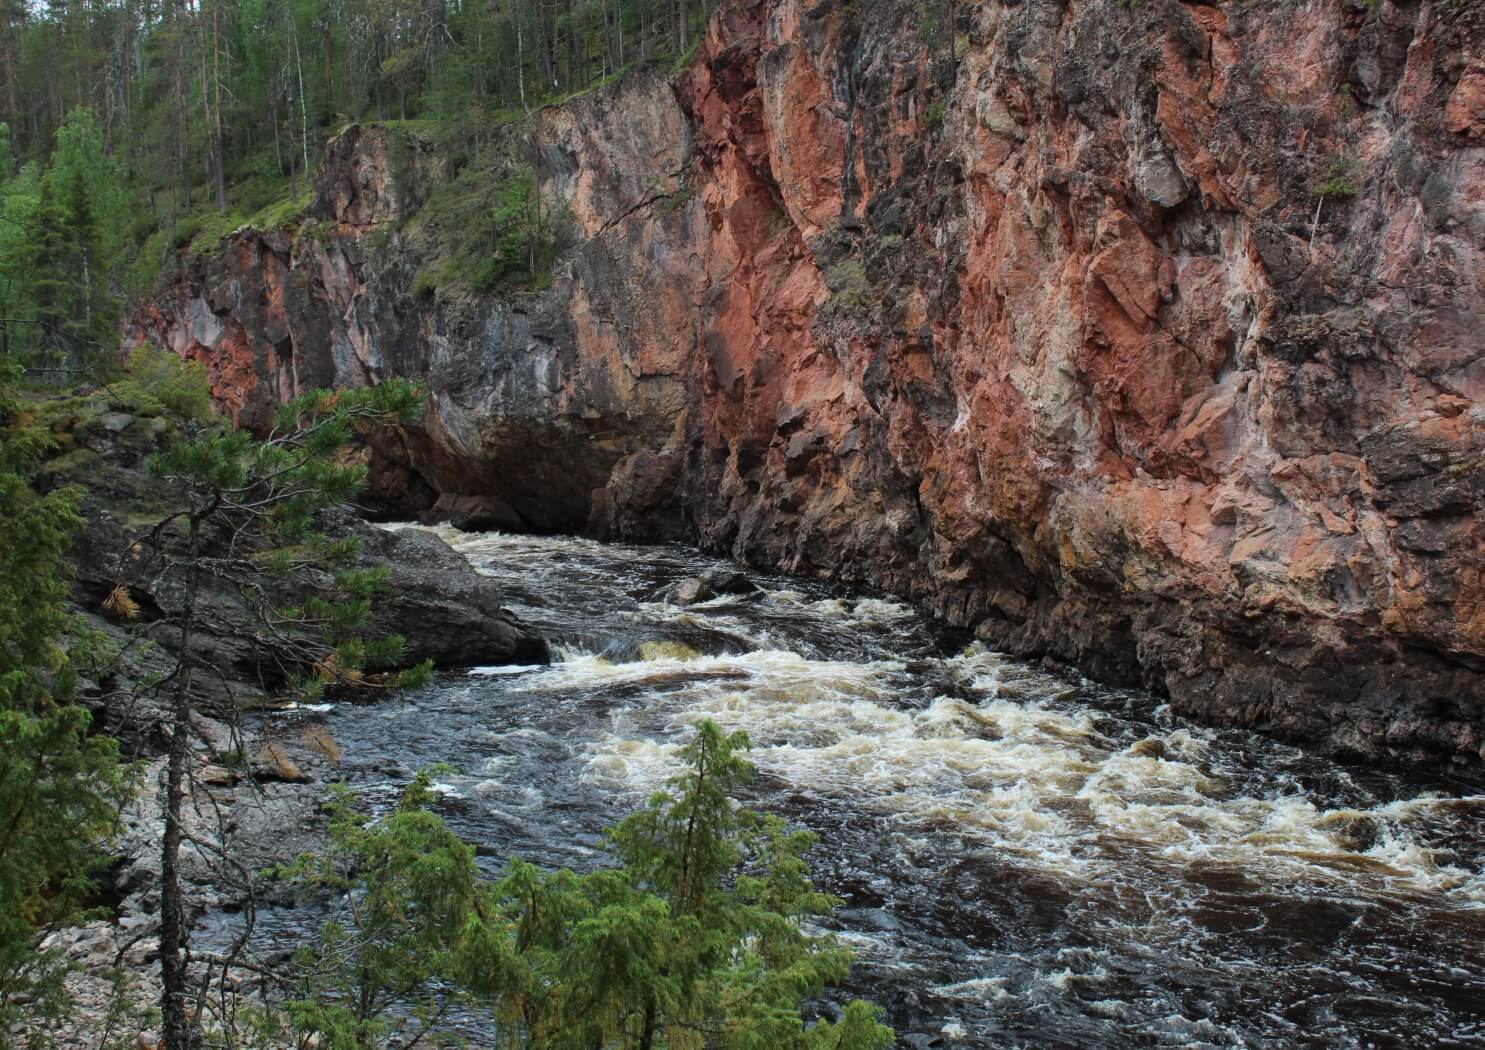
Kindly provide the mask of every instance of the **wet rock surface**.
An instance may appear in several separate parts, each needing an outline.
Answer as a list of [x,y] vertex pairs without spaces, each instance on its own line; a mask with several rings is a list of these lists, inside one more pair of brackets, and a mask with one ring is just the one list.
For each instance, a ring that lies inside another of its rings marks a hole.
[[[151,641],[148,647],[130,645],[123,675],[161,673],[172,667],[178,641],[174,619],[185,606],[184,573],[165,570],[163,561],[138,544],[174,506],[170,486],[147,470],[146,456],[164,446],[164,420],[143,420],[127,428],[111,427],[106,416],[86,423],[70,438],[73,447],[50,475],[52,483],[81,482],[85,485],[84,528],[73,548],[73,601],[92,626],[121,644],[136,631]],[[368,524],[347,508],[327,512],[320,523],[327,533],[358,538],[358,568],[385,567],[388,575],[367,627],[374,635],[403,635],[409,664],[427,660],[442,668],[505,663],[545,663],[549,657],[546,643],[505,609],[503,593],[439,538],[429,533],[388,531]],[[205,536],[207,555],[219,559],[218,572],[203,574],[198,603],[201,621],[192,648],[211,673],[194,676],[197,703],[216,713],[258,703],[308,669],[291,661],[260,625],[255,607],[280,608],[300,602],[329,576],[274,578],[255,571],[233,572],[232,559],[247,560],[253,551],[228,546],[232,536]],[[162,717],[163,704],[131,699],[129,709],[100,711],[109,731],[137,734]],[[138,608],[127,621],[108,611],[108,598],[119,587]],[[180,555],[180,537],[166,532],[166,558]],[[111,682],[95,683],[100,696],[112,695]],[[230,582],[240,575],[249,585]]]
[[435,401],[426,425],[378,448],[383,494],[396,509],[512,528],[693,541],[751,564],[889,589],[1004,649],[1077,666],[1106,680],[1146,686],[1205,722],[1252,726],[1355,758],[1480,766],[1485,740],[1485,609],[1480,506],[1485,474],[1485,157],[1480,153],[1482,22],[1459,0],[1203,4],[1046,0],[959,6],[955,56],[922,44],[919,6],[896,0],[727,0],[674,84],[648,71],[540,115],[543,190],[570,210],[574,242],[542,295],[414,297],[420,247],[396,220],[436,174],[427,150],[401,179],[385,161],[387,130],[362,128],[336,141],[318,184],[316,236],[245,230],[136,315],[136,332],[208,363],[221,401],[249,425],[298,388],[404,374],[427,378]]
[[759,589],[744,573],[733,570],[714,569],[700,576],[686,578],[666,589],[663,595],[665,600],[677,605],[691,605],[711,600],[724,595],[745,595],[754,593]]

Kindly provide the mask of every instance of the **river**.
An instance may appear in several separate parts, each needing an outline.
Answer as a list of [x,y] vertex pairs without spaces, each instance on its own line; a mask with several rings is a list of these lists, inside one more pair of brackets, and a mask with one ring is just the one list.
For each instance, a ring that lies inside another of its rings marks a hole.
[[791,579],[754,575],[762,591],[678,608],[656,596],[668,585],[721,564],[682,547],[635,547],[570,539],[437,531],[505,588],[510,608],[551,638],[561,659],[547,667],[475,669],[388,704],[338,707],[322,715],[342,751],[342,772],[373,806],[390,801],[416,768],[447,762],[460,771],[443,781],[443,814],[492,867],[508,856],[584,869],[603,862],[599,834],[677,771],[677,748],[698,718],[749,733],[760,776],[748,799],[820,834],[813,862],[819,884],[847,903],[828,925],[859,952],[849,991],[885,1005],[903,1047],[1327,1046],[1485,1046],[1485,798],[1477,788],[1342,766],[1250,733],[1205,729],[1173,716],[1150,697],[1098,686],[947,638],[905,604]]

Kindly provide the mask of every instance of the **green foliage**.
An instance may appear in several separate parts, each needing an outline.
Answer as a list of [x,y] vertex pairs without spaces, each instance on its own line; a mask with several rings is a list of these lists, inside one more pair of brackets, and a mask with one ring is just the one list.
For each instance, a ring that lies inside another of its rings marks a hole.
[[433,259],[414,279],[412,290],[416,296],[455,286],[475,292],[514,288],[539,289],[550,284],[552,266],[558,252],[564,217],[552,213],[550,204],[540,199],[534,174],[528,166],[511,166],[500,149],[483,163],[470,165],[432,194],[420,213],[419,221],[432,243]]
[[662,215],[670,215],[686,207],[695,197],[695,191],[689,184],[664,197],[657,205],[657,211]]
[[[340,391],[314,390],[280,407],[271,436],[261,441],[221,423],[197,428],[192,436],[151,457],[151,468],[178,489],[177,508],[151,529],[146,539],[158,555],[170,541],[167,525],[183,524],[184,542],[165,552],[167,566],[183,575],[184,604],[175,618],[177,635],[164,800],[160,922],[162,1036],[169,1046],[195,1045],[197,1035],[184,952],[187,910],[179,870],[193,708],[192,682],[199,660],[191,645],[200,615],[196,600],[201,580],[209,574],[237,588],[257,615],[261,640],[270,644],[282,671],[299,675],[301,694],[312,697],[331,687],[353,689],[410,687],[428,679],[429,664],[371,679],[367,671],[405,663],[405,644],[401,638],[376,636],[368,625],[373,596],[386,583],[386,570],[355,570],[349,564],[359,550],[353,539],[335,539],[318,529],[320,513],[356,495],[364,481],[365,468],[348,461],[347,446],[359,428],[418,422],[425,408],[422,388],[405,380],[390,380],[374,387]],[[265,587],[271,577],[295,574],[312,587],[308,597],[295,607],[273,610]],[[232,549],[245,540],[258,561],[207,557],[208,536],[230,534]]]
[[2,352],[35,370],[92,368],[111,371],[121,306],[110,285],[110,275],[121,248],[127,210],[122,177],[106,153],[103,138],[90,111],[76,108],[58,130],[48,169],[32,166],[0,185],[0,210],[6,219],[0,237],[0,314],[4,315]]
[[129,356],[124,379],[113,385],[113,390],[135,413],[146,415],[170,414],[182,420],[203,420],[211,415],[211,394],[206,368],[199,361],[187,361],[170,351],[153,345],[140,345]]
[[851,1003],[838,1021],[805,1021],[801,1005],[846,976],[851,953],[805,927],[810,918],[828,914],[839,902],[814,889],[804,857],[815,836],[787,828],[778,818],[735,808],[731,797],[754,773],[740,754],[748,740],[704,721],[682,753],[688,768],[647,806],[610,831],[609,844],[621,866],[579,875],[567,870],[546,872],[516,860],[493,883],[480,878],[472,852],[427,808],[432,797],[427,773],[414,781],[396,812],[375,822],[356,814],[343,790],[334,802],[330,852],[302,859],[279,873],[344,900],[343,915],[325,926],[317,944],[301,953],[299,994],[286,1007],[295,1036],[345,1050],[376,1045],[396,1027],[404,1039],[435,1035],[441,1015],[455,1004],[483,1004],[494,1012],[501,1046],[531,1050],[701,1050],[873,1050],[891,1045],[892,1036],[868,1003]]
[[1356,196],[1360,191],[1360,186],[1357,181],[1355,160],[1348,156],[1338,155],[1331,158],[1318,172],[1313,192],[1321,198],[1344,199]]
[[440,264],[431,264],[419,270],[415,276],[410,286],[411,294],[418,297],[433,295],[443,281],[444,267]]
[[[306,857],[272,874],[336,893],[346,901],[344,917],[325,924],[317,942],[302,949],[295,960],[299,980],[295,996],[286,1006],[287,1019],[295,1032],[316,1034],[320,1047],[354,1050],[379,1045],[391,1032],[429,1028],[443,1009],[442,988],[456,968],[454,954],[464,924],[477,905],[478,881],[473,848],[463,843],[427,808],[431,795],[431,771],[423,771],[408,788],[397,810],[378,822],[368,822],[356,810],[349,789],[337,785],[330,801],[332,851],[324,855]],[[410,1005],[411,1013],[393,1018],[392,1007]]]
[[[425,664],[372,680],[367,674],[403,666],[406,654],[403,638],[374,636],[369,627],[374,597],[386,586],[387,570],[349,568],[360,549],[354,537],[335,539],[317,528],[318,515],[325,509],[354,498],[365,484],[365,466],[348,462],[342,453],[359,430],[372,426],[418,422],[425,406],[421,387],[397,378],[373,387],[338,391],[312,390],[280,408],[272,437],[263,442],[220,421],[152,458],[153,471],[180,484],[189,515],[203,523],[215,516],[255,529],[270,545],[258,558],[267,575],[307,574],[327,583],[300,604],[264,611],[265,624],[309,671],[297,685],[308,698],[320,695],[327,688],[408,688],[423,683],[432,669]],[[151,356],[143,360],[165,373],[153,396],[195,406],[199,374],[189,365]]]
[[650,0],[567,0],[560,8],[530,0],[491,4],[426,4],[419,0],[384,0],[360,5],[329,0],[206,0],[192,5],[141,4],[126,0],[95,0],[89,3],[13,4],[6,24],[6,76],[11,78],[9,111],[14,137],[0,153],[0,182],[28,164],[45,165],[71,116],[63,104],[88,113],[117,164],[107,182],[92,185],[121,192],[121,211],[99,208],[102,227],[122,233],[147,220],[114,257],[109,283],[115,290],[142,291],[173,265],[163,234],[185,218],[220,213],[234,228],[281,201],[290,218],[306,195],[326,137],[357,121],[414,127],[451,162],[486,148],[507,118],[612,82],[636,66],[674,67],[692,61],[703,22],[715,4]]
[[930,50],[946,48],[952,39],[953,27],[950,21],[954,11],[954,4],[949,0],[924,0],[919,6],[920,20],[918,30],[919,41]]
[[60,488],[41,496],[31,487],[30,476],[51,444],[50,436],[28,424],[10,389],[18,370],[0,358],[0,830],[0,1033],[24,1021],[57,1016],[66,1008],[65,964],[57,953],[38,949],[37,940],[46,929],[76,919],[92,887],[102,845],[116,829],[118,811],[132,783],[112,738],[91,734],[88,711],[70,702],[89,643],[66,610],[65,554],[80,523],[77,490]]
[[929,131],[939,131],[944,124],[946,108],[943,99],[935,99],[927,108],[925,112],[924,125]]

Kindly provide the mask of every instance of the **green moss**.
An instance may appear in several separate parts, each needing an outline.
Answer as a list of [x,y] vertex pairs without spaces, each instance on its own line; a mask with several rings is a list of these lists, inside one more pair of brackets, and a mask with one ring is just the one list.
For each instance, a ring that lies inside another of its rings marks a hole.
[[297,197],[286,196],[266,204],[248,218],[244,224],[255,229],[266,230],[289,225],[299,218],[308,207],[311,199],[311,192],[307,189]]
[[688,67],[694,59],[700,43],[700,38],[698,34],[692,41],[687,50],[675,56],[671,64],[671,70],[672,75],[680,73]]
[[47,461],[43,472],[50,483],[83,484],[95,477],[100,465],[100,455],[89,448],[75,448]]
[[425,118],[410,118],[406,119],[380,119],[364,121],[364,126],[378,128],[395,129],[417,133],[425,133],[434,129],[435,121]]
[[442,264],[436,263],[423,266],[415,276],[410,288],[411,293],[418,297],[431,296],[436,293],[439,286],[443,283]]
[[937,131],[942,128],[945,118],[945,102],[941,99],[935,99],[927,108],[924,119],[925,127],[931,131]]
[[[131,242],[139,245],[124,272],[124,288],[136,295],[147,295],[164,278],[175,273],[182,258],[193,259],[215,250],[224,238],[246,227],[261,230],[295,226],[311,200],[312,188],[308,180],[300,180],[297,188],[274,170],[251,170],[229,190],[227,213],[221,213],[207,186],[192,211],[172,223],[158,221],[151,212],[135,222],[138,235]],[[271,155],[258,168],[272,165]]]
[[379,226],[366,235],[365,241],[368,251],[374,254],[383,252],[391,244],[394,232],[385,226]]
[[1451,463],[1444,468],[1444,473],[1450,476],[1460,476],[1478,473],[1485,473],[1485,456],[1475,456]]

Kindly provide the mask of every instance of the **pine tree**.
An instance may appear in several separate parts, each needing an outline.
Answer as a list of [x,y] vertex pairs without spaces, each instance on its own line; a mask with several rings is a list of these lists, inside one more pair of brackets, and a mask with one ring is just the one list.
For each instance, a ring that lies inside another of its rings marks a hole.
[[[385,572],[349,568],[359,549],[353,539],[333,539],[315,528],[319,512],[353,497],[364,483],[365,468],[344,463],[342,453],[358,427],[416,421],[424,408],[421,390],[407,381],[397,380],[373,388],[335,392],[317,390],[282,407],[273,435],[264,441],[217,424],[153,457],[153,470],[178,486],[181,506],[152,529],[148,543],[183,585],[183,604],[174,612],[176,664],[168,678],[172,705],[164,801],[161,891],[162,1035],[170,1048],[196,1046],[190,1003],[187,909],[180,869],[196,675],[200,669],[192,644],[199,625],[199,590],[209,576],[240,588],[260,617],[261,627],[288,661],[303,669],[302,693],[314,696],[328,686],[401,688],[415,685],[430,673],[427,665],[374,680],[370,674],[405,662],[402,638],[368,636],[364,627]],[[264,599],[270,577],[300,575],[315,579],[329,571],[328,593],[313,595],[295,607],[271,608]]]

